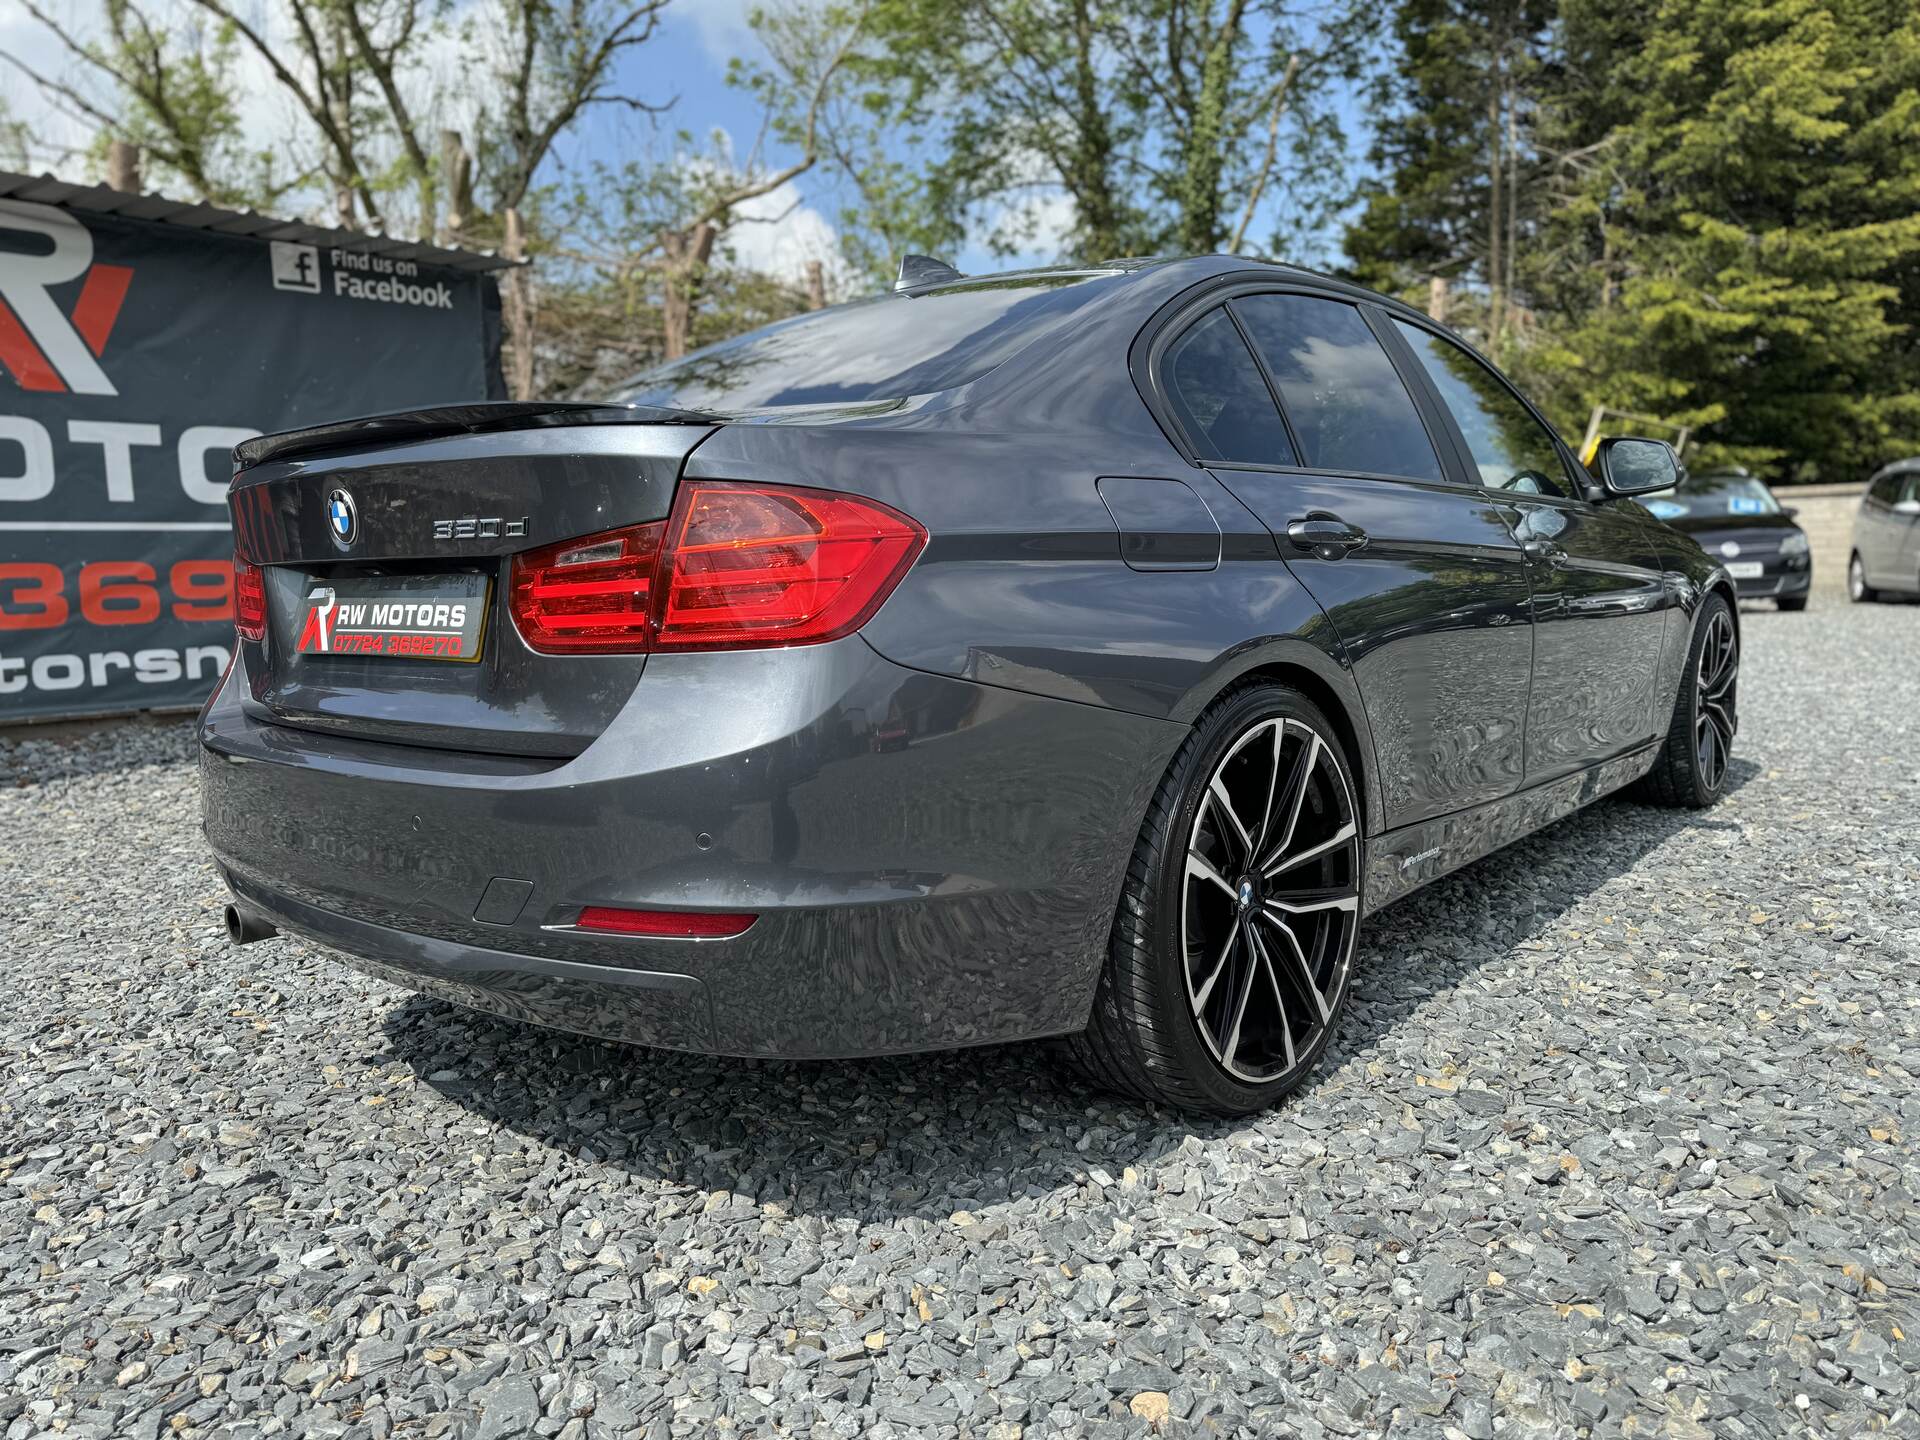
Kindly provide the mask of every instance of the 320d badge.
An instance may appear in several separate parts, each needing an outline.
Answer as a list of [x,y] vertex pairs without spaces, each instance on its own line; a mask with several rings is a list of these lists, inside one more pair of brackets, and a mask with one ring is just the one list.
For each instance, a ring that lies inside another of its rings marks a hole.
[[[637,1043],[742,1055],[834,1057],[1059,1036],[1098,1083],[1178,1105],[1238,1113],[1269,1104],[1309,1075],[1341,1021],[1366,916],[1411,890],[1623,785],[1659,802],[1702,807],[1720,794],[1738,721],[1739,620],[1727,571],[1633,499],[1675,483],[1675,457],[1657,440],[1606,440],[1590,472],[1502,375],[1448,331],[1398,302],[1295,269],[1217,257],[970,278],[914,258],[895,293],[778,323],[642,374],[607,403],[447,406],[246,441],[233,482],[238,657],[201,719],[206,832],[229,886],[235,940],[297,931],[374,973],[508,1016]],[[328,497],[348,492],[356,511],[344,549]],[[426,525],[432,516],[525,517],[518,524]]]

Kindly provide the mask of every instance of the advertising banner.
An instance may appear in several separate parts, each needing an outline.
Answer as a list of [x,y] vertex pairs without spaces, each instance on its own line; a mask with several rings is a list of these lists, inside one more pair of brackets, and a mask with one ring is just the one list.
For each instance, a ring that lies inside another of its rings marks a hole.
[[234,443],[257,434],[332,419],[433,404],[500,398],[498,296],[490,277],[360,251],[245,238],[0,199],[0,722],[198,705],[224,671],[232,646],[232,543],[225,502]]

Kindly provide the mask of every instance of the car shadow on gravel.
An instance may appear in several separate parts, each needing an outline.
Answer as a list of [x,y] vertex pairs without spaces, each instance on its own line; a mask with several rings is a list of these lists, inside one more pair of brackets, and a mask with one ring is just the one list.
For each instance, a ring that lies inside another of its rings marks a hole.
[[[409,1065],[425,1084],[476,1116],[590,1164],[686,1190],[691,1205],[722,1191],[823,1218],[948,1220],[953,1214],[1077,1184],[1111,1185],[1175,1152],[1190,1137],[1218,1139],[1257,1123],[1195,1117],[1097,1092],[1062,1067],[1052,1046],[1030,1044],[861,1061],[795,1063],[701,1057],[580,1039],[413,994],[391,1008],[385,1021],[386,1056]],[[1385,909],[1363,931],[1352,1000],[1319,1075],[1275,1113],[1314,1130],[1316,1093],[1338,1066],[1373,1051],[1425,1002],[1552,931],[1574,906],[1681,832],[1740,827],[1716,814],[1663,810],[1615,799],[1580,812]],[[1736,760],[1728,776],[1729,792],[1761,772],[1751,760]]]

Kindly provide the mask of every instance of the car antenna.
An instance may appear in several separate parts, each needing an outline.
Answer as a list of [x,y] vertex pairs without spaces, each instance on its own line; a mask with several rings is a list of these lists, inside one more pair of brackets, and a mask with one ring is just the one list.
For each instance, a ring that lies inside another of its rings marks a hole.
[[897,293],[932,284],[945,283],[965,279],[964,275],[952,265],[936,258],[918,254],[908,254],[902,257],[898,276],[893,288]]

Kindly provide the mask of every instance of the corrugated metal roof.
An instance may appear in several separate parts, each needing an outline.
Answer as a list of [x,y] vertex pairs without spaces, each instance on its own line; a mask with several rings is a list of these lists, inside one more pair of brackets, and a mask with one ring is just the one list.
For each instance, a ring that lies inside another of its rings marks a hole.
[[136,194],[114,190],[105,185],[77,185],[43,174],[39,178],[0,170],[0,197],[46,204],[78,212],[109,215],[262,240],[276,240],[369,253],[470,272],[494,272],[518,263],[494,252],[459,249],[262,215],[252,210],[238,211],[209,204],[177,201],[156,193]]

